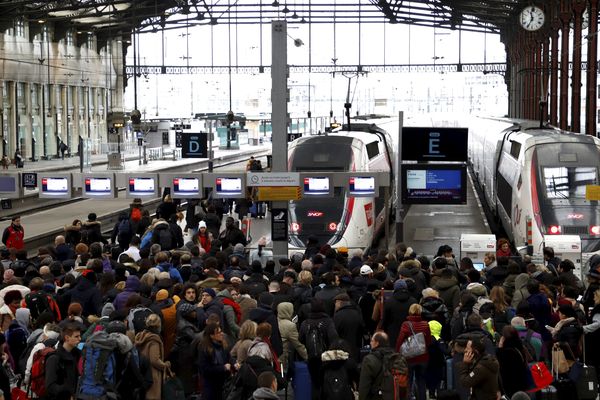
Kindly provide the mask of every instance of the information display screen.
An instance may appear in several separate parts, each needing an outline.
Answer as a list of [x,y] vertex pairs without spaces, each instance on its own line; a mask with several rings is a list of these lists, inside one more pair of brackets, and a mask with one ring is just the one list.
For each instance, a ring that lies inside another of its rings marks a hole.
[[361,196],[375,195],[375,177],[371,176],[358,176],[354,177],[349,177],[349,191],[350,195],[363,195]]
[[150,177],[133,177],[129,179],[129,193],[133,195],[135,194],[142,195],[151,195],[155,193],[155,189],[156,185],[155,179]]
[[108,177],[86,177],[85,180],[85,191],[89,194],[110,194],[112,191],[112,179]]
[[306,177],[303,179],[304,189],[304,195],[330,195],[330,177]]
[[414,165],[402,165],[402,201],[406,204],[466,204],[466,166],[462,165],[432,165],[414,164]]
[[41,182],[42,183],[41,190],[47,194],[65,194],[70,190],[69,185],[68,179],[65,177],[42,177]]
[[242,179],[235,177],[220,177],[216,179],[216,187],[215,187],[217,194],[225,196],[231,196],[242,195]]
[[173,180],[173,194],[176,196],[180,196],[184,197],[188,196],[193,197],[198,196],[200,188],[199,178],[187,177],[174,177]]

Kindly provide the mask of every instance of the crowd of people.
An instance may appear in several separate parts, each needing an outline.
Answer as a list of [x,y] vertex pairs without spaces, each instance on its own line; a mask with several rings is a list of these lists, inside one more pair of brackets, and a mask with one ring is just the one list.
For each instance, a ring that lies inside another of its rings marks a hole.
[[[551,248],[544,249],[545,265],[534,264],[526,257],[514,257],[506,240],[499,240],[497,252],[486,253],[483,270],[476,269],[470,258],[456,259],[450,246],[442,246],[431,260],[399,242],[391,251],[332,248],[311,237],[305,252],[274,260],[263,237],[258,248],[248,252],[246,239],[224,205],[212,201],[192,202],[183,211],[167,196],[152,219],[140,201],[133,201],[129,213],[122,213],[109,238],[103,237],[101,226],[92,212],[84,222],[76,220],[48,247],[40,247],[37,256],[29,259],[25,250],[11,245],[1,251],[0,318],[1,369],[0,386],[5,398],[64,400],[102,398],[141,400],[197,398],[203,400],[276,399],[292,390],[295,399],[347,400],[428,399],[498,400],[501,395],[515,399],[535,398],[555,388],[559,399],[585,398],[577,382],[589,377],[581,360],[600,371],[600,258],[592,256],[585,284],[574,273],[574,263],[556,258]],[[21,222],[16,218],[2,238],[9,245],[23,242]],[[548,369],[557,372],[558,378],[547,380]]]

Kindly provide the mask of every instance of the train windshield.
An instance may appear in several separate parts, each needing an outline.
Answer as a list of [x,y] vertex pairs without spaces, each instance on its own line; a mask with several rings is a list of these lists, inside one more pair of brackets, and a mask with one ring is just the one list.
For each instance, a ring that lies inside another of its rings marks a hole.
[[[318,238],[319,242],[323,244],[328,243],[333,244],[340,240],[344,222],[344,208],[345,189],[337,186],[334,190],[334,197],[312,197],[290,203],[290,243],[295,246],[302,247],[307,243],[308,237],[313,236]],[[326,142],[317,137],[306,143],[302,143],[296,146],[290,165],[291,171],[349,171],[353,161],[352,138],[344,137],[329,137]]]
[[586,185],[598,185],[598,171],[596,167],[567,167],[561,166],[559,167],[543,167],[542,171],[546,189],[546,196],[550,199],[585,199]]

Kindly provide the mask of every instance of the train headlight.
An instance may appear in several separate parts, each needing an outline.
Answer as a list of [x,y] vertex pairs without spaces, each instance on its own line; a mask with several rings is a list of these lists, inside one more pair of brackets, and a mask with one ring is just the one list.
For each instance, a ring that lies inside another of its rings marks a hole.
[[330,222],[328,225],[328,230],[331,231],[336,231],[337,229],[337,223],[333,222]]
[[296,222],[292,222],[290,225],[290,228],[293,233],[298,233],[300,230],[300,224]]
[[548,227],[548,234],[555,235],[560,234],[561,232],[561,227],[558,225],[552,225]]
[[589,231],[590,235],[600,235],[600,226],[596,225],[594,226],[590,226]]

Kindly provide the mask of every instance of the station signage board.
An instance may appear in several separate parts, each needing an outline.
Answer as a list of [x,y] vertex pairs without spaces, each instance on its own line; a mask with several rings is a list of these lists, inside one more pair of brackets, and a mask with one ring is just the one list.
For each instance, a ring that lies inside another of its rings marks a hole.
[[288,241],[288,212],[287,208],[273,208],[271,211],[271,237],[273,241]]
[[302,192],[300,187],[296,186],[290,186],[286,187],[278,186],[271,187],[258,187],[258,192],[257,197],[258,201],[281,201],[298,200],[302,198]]
[[273,172],[269,173],[255,172],[248,172],[246,181],[248,186],[252,186],[256,187],[267,186],[271,187],[278,186],[286,187],[289,186],[300,186],[300,174],[296,172]]
[[402,161],[417,161],[466,162],[468,159],[468,128],[446,128],[404,127],[402,130]]
[[195,133],[181,132],[181,146],[182,158],[208,158],[207,134],[205,132]]
[[462,164],[404,164],[401,169],[402,177],[402,203],[407,204],[466,204],[467,200],[467,182],[466,165]]

